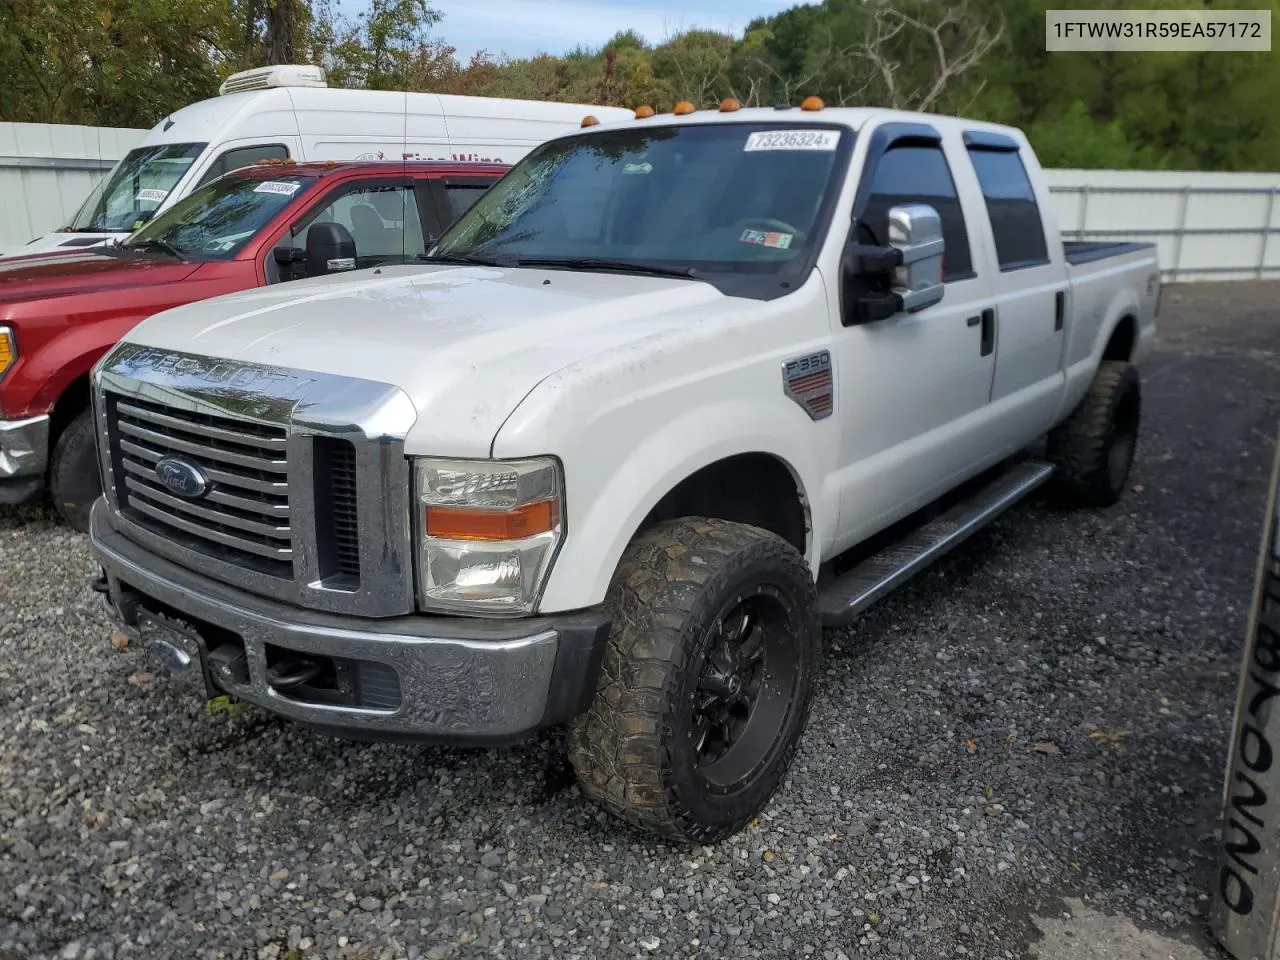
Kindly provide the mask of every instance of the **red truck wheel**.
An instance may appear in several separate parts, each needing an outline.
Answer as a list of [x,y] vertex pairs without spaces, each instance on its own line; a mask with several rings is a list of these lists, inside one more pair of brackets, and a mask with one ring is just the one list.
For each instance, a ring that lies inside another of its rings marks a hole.
[[50,461],[48,482],[50,494],[56,510],[69,525],[80,532],[88,532],[90,511],[93,503],[102,492],[94,441],[94,424],[91,411],[86,410],[75,417],[65,428],[56,440]]

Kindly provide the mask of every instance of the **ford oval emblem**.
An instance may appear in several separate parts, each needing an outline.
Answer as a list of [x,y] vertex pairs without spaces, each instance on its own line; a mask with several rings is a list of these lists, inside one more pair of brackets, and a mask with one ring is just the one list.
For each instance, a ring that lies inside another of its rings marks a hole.
[[168,456],[161,459],[155,464],[155,471],[158,481],[170,492],[185,499],[195,500],[203,496],[209,490],[209,481],[197,465],[184,458]]

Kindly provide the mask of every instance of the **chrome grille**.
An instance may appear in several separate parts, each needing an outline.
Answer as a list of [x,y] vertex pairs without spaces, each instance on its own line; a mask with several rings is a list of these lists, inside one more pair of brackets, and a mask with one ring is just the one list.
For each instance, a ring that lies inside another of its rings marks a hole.
[[[403,616],[414,610],[409,461],[404,454],[404,438],[419,416],[410,398],[397,387],[371,380],[163,349],[127,341],[114,347],[94,371],[94,406],[107,512],[102,520],[157,559],[224,584],[307,609],[345,615],[375,617]],[[164,484],[156,474],[157,463],[171,455],[188,464],[166,464]]]
[[[122,512],[135,522],[181,544],[233,564],[283,578],[293,578],[293,533],[290,521],[286,428],[187,410],[136,398],[108,395],[108,428],[115,441],[117,498]],[[210,490],[196,501],[176,496],[159,482],[154,465],[167,456],[181,456],[196,464],[210,482]]]

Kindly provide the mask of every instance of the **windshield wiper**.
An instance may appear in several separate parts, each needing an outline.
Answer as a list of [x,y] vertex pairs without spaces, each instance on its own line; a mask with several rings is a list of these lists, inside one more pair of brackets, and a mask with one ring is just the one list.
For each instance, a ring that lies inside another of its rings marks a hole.
[[416,259],[421,262],[500,267],[508,265],[495,260],[472,255],[446,254],[431,255],[423,253],[417,255]]
[[694,268],[667,266],[642,262],[585,257],[556,258],[552,257],[535,257],[518,259],[515,265],[523,267],[542,267],[589,270],[598,269],[649,275],[697,279],[698,275]]
[[145,250],[150,249],[157,249],[167,253],[182,262],[186,262],[186,256],[182,250],[166,240],[159,238],[150,238],[144,240],[118,245],[127,249]]

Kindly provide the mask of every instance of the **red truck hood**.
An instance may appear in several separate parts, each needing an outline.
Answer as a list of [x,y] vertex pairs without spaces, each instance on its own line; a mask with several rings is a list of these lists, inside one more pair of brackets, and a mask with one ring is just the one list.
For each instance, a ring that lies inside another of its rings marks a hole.
[[148,286],[178,282],[190,276],[201,264],[178,262],[164,256],[151,256],[143,254],[122,254],[110,255],[87,251],[38,255],[0,260],[0,302],[24,301],[128,287]]

